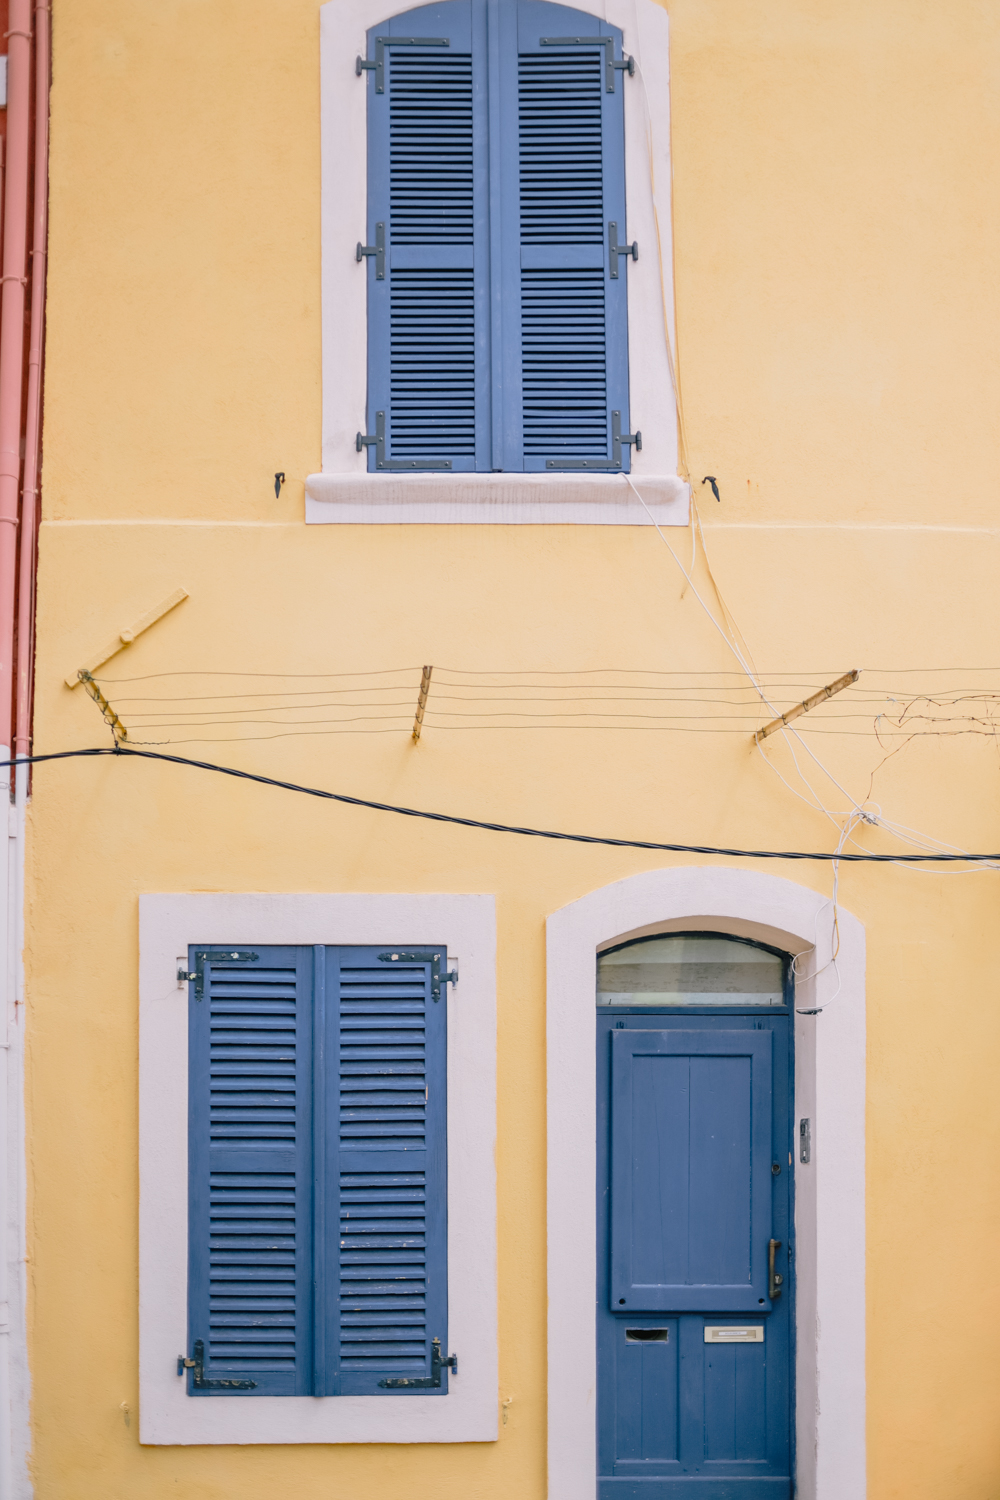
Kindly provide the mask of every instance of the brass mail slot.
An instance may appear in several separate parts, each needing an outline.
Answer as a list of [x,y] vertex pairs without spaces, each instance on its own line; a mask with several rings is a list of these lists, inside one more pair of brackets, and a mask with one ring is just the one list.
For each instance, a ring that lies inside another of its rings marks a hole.
[[704,1326],[704,1342],[709,1343],[762,1343],[764,1339],[764,1325],[724,1325],[722,1326]]

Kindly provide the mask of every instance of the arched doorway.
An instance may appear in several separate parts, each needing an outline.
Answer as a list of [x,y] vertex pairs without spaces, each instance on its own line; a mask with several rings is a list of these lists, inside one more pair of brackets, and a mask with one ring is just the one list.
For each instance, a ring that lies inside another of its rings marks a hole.
[[699,931],[641,937],[602,951],[596,961],[598,1498],[609,1500],[638,1481],[649,1500],[675,1500],[714,1493],[751,1500],[787,1500],[792,1488],[793,1330],[794,1326],[792,980],[790,956],[763,944],[722,933]]

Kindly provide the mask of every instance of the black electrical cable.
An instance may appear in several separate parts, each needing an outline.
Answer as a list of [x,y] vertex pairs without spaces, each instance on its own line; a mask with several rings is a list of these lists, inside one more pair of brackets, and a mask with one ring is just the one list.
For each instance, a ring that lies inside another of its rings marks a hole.
[[491,831],[569,842],[679,853],[689,853],[740,858],[866,863],[1000,863],[1000,854],[963,854],[959,853],[891,854],[755,850],[647,841],[560,832],[491,822],[447,814],[414,809],[305,786],[230,767],[154,751],[131,749],[116,743],[113,747],[96,747],[23,757],[0,762],[0,768],[30,765],[69,758],[120,757],[128,756],[193,767],[264,785],[354,806],[437,822]]

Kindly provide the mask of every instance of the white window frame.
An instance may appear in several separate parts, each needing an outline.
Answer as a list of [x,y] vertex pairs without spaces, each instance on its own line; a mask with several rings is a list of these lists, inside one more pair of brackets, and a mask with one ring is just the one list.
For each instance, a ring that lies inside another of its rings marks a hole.
[[[139,1024],[140,1264],[140,1441],[145,1444],[424,1443],[495,1441],[498,1436],[498,1393],[495,1154],[496,1096],[495,902],[490,895],[226,894],[153,894],[140,896]],[[176,980],[177,966],[186,967],[189,944],[252,946],[268,944],[417,945],[446,942],[450,962],[458,961],[459,982],[448,994],[448,1350],[459,1354],[459,1369],[445,1396],[188,1397],[176,1358],[187,1351],[188,1165],[188,986]]]
[[[760,941],[799,957],[804,977],[797,980],[795,998],[795,1117],[812,1121],[812,1161],[795,1163],[796,1289],[796,1495],[802,1500],[864,1500],[866,1493],[865,1263],[865,934],[861,922],[838,907],[839,947],[833,960],[831,902],[819,893],[786,879],[722,865],[654,870],[597,890],[550,916],[547,926],[548,1182],[548,1500],[574,1500],[594,1495],[597,1469],[596,1334],[596,1075],[595,968],[597,951],[638,937],[674,931],[711,930]],[[799,1014],[826,1005],[821,1015]]]
[[[688,522],[689,485],[677,477],[677,417],[663,322],[674,344],[672,241],[670,206],[669,20],[657,0],[581,0],[581,9],[598,11],[623,32],[625,51],[637,59],[636,77],[616,75],[625,99],[627,238],[640,244],[640,260],[628,263],[630,427],[643,433],[642,453],[632,450],[631,478],[649,512],[623,475],[508,474],[410,475],[368,473],[367,449],[357,454],[354,440],[365,419],[367,384],[367,261],[355,261],[356,244],[365,235],[367,190],[367,74],[355,76],[355,57],[366,54],[368,29],[409,8],[404,0],[329,0],[320,10],[322,194],[322,335],[323,471],[306,479],[306,523],[588,523],[685,526]],[[664,263],[661,281],[652,190],[654,174]]]

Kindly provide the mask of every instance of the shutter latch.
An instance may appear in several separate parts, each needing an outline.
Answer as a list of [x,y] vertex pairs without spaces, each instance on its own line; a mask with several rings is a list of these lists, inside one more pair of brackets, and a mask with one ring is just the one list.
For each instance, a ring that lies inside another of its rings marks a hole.
[[393,471],[452,470],[452,461],[447,459],[409,459],[399,460],[385,458],[385,411],[376,411],[376,429],[374,434],[366,434],[359,431],[356,436],[356,449],[360,454],[366,446],[376,446],[376,471]]
[[[631,434],[624,434],[620,432],[620,413],[613,413],[613,442],[616,446],[620,444],[625,445],[634,445],[637,451],[642,451],[642,436],[641,431]],[[616,425],[615,421],[616,416],[618,420]],[[618,450],[620,456],[620,448]]]
[[627,71],[630,76],[635,76],[635,60],[633,56],[628,56],[619,61],[614,59],[614,37],[606,37],[578,36],[576,37],[540,37],[540,46],[602,46],[605,50],[605,90],[610,93],[615,93],[615,70]]
[[610,279],[619,279],[619,273],[618,260],[620,256],[627,258],[631,257],[634,261],[638,261],[638,243],[619,245],[618,236],[618,227],[616,222],[608,222],[608,243]]
[[390,46],[449,47],[449,39],[436,38],[377,36],[375,39],[375,62],[367,61],[359,55],[356,59],[356,76],[361,77],[365,71],[376,71],[376,94],[384,94],[384,47]]
[[454,1354],[442,1359],[440,1340],[435,1337],[432,1341],[431,1364],[431,1377],[410,1378],[406,1377],[391,1377],[380,1380],[378,1384],[380,1388],[386,1389],[441,1388],[441,1377],[442,1370],[449,1369],[457,1376],[458,1355]]
[[206,960],[213,963],[256,962],[259,956],[256,952],[245,950],[233,950],[214,949],[210,950],[197,950],[195,954],[196,968],[192,971],[177,968],[177,983],[194,982],[194,1000],[201,1001],[204,996],[204,967]]
[[642,450],[642,436],[641,431],[631,434],[621,432],[621,412],[615,409],[611,413],[612,443],[612,456],[610,460],[570,458],[552,459],[546,460],[546,470],[569,470],[589,472],[596,471],[609,471],[618,472],[622,470],[622,445],[634,445],[637,451]]
[[360,262],[366,257],[374,256],[376,261],[376,280],[385,280],[385,229],[384,222],[377,222],[375,232],[375,246],[367,246],[358,241],[356,251],[356,261]]
[[229,1390],[249,1390],[257,1388],[257,1382],[250,1380],[215,1378],[205,1378],[204,1373],[204,1342],[199,1339],[193,1343],[193,1358],[178,1355],[177,1366],[177,1376],[182,1376],[187,1368],[193,1371],[192,1388],[196,1390],[212,1389]]
[[426,950],[400,950],[394,952],[388,951],[380,953],[378,957],[380,962],[391,963],[429,963],[431,967],[431,992],[433,1001],[437,1003],[440,999],[442,983],[458,984],[458,973],[456,969],[441,973],[442,953]]

